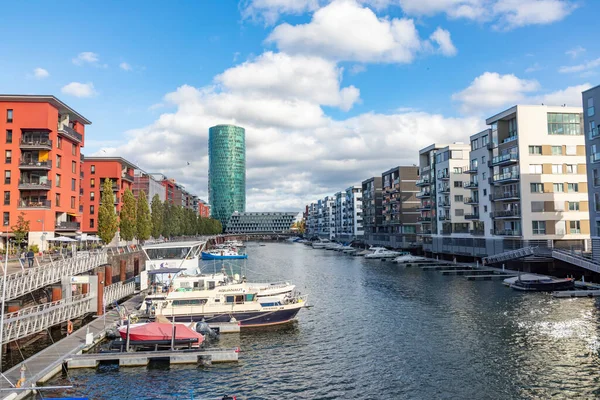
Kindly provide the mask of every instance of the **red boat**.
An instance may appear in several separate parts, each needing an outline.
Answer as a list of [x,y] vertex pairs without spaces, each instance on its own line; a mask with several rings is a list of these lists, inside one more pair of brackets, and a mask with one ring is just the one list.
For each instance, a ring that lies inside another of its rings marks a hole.
[[[134,324],[129,327],[129,336],[131,341],[151,341],[172,340],[173,324],[169,323],[150,322],[148,323]],[[182,340],[197,339],[193,346],[198,346],[202,343],[204,339],[203,335],[195,331],[186,325],[178,322],[175,326],[176,333],[175,336],[175,340]],[[118,329],[123,340],[127,340],[127,326],[123,326]]]

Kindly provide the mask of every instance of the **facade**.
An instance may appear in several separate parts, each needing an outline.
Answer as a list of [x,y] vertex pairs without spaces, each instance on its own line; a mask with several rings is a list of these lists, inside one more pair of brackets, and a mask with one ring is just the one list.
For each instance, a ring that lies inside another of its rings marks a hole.
[[298,214],[297,212],[246,212],[240,213],[234,212],[228,222],[225,232],[233,234],[266,233],[264,234],[283,233],[290,232],[295,219]]
[[317,212],[316,216],[317,220],[316,227],[316,235],[322,238],[333,239],[334,236],[335,220],[334,204],[335,200],[332,196],[328,196],[323,199],[317,202]]
[[83,180],[83,221],[81,230],[85,233],[97,233],[98,213],[99,207],[102,202],[102,192],[105,179],[111,180],[114,199],[115,212],[119,213],[121,209],[124,192],[128,189],[132,190],[135,181],[134,172],[137,168],[134,164],[120,157],[86,157],[83,166],[84,175]]
[[42,251],[45,247],[45,240],[58,235],[75,235],[80,230],[81,214],[80,210],[81,176],[81,149],[84,145],[85,129],[91,122],[54,96],[18,95],[0,95],[0,130],[3,153],[3,178],[1,183],[3,195],[2,212],[3,230],[1,242],[3,246],[10,235],[5,232],[16,224],[18,216],[23,212],[30,225],[30,230],[28,238],[29,245],[37,244]]
[[306,236],[313,237],[318,235],[318,203],[312,203],[307,206],[306,226],[305,231]]
[[374,239],[374,235],[378,234],[382,228],[382,181],[381,177],[373,177],[362,181],[362,209],[363,229],[366,240]]
[[362,238],[364,235],[362,209],[362,186],[352,186],[347,188],[344,194],[345,196],[345,207],[343,208],[342,221],[342,230],[340,238],[347,240],[354,240],[358,238]]
[[591,227],[592,257],[596,262],[600,262],[600,162],[600,132],[598,128],[600,124],[600,113],[596,115],[595,106],[600,104],[600,86],[597,86],[583,92],[583,111],[587,159],[586,157],[587,166],[588,198],[589,210],[589,215]]
[[332,212],[334,215],[334,224],[332,234],[332,238],[338,238],[342,237],[343,233],[343,225],[345,214],[346,203],[346,199],[345,192],[339,192],[334,195],[334,202],[332,208]]
[[[528,246],[553,247],[562,248],[585,247],[590,233],[587,181],[582,109],[573,107],[527,106],[518,105],[487,119],[489,129],[472,136],[469,156],[466,160],[468,181],[462,188],[470,190],[469,194],[462,193],[464,205],[471,207],[466,214],[465,222],[470,224],[467,234],[460,224],[464,221],[452,220],[452,237],[446,237],[447,223],[441,216],[442,209],[436,204],[438,215],[432,217],[432,229],[437,229],[430,240],[424,240],[424,251],[435,253],[458,254],[481,257]],[[453,192],[448,198],[440,196],[438,181],[436,202],[459,201]],[[439,163],[435,166],[437,174],[445,174]],[[449,210],[456,210],[461,206],[450,204]],[[457,216],[451,211],[450,218]]]
[[156,194],[163,203],[166,198],[166,193],[165,188],[162,183],[154,178],[152,174],[145,173],[145,172],[137,168],[134,172],[134,183],[132,187],[133,193],[137,200],[139,193],[143,190],[146,194],[149,205]]
[[245,151],[245,132],[244,128],[231,125],[217,125],[209,129],[209,144],[208,148],[209,160],[209,202],[211,206],[212,217],[219,220],[225,227],[231,215],[236,211],[241,213],[245,212],[246,200],[246,174]]
[[210,205],[203,200],[199,198],[198,205],[198,215],[201,217],[205,218],[209,218],[210,216]]
[[419,178],[419,168],[416,166],[398,166],[387,171],[382,174],[382,227],[383,231],[389,239],[389,245],[396,248],[416,246],[417,238],[417,227],[419,212],[420,201],[416,197],[419,190],[415,184]]

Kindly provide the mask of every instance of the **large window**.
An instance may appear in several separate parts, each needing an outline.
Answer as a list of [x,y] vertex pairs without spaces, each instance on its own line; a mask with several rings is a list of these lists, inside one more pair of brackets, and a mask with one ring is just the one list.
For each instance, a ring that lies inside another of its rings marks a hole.
[[513,118],[508,121],[508,131],[509,137],[512,137],[517,136],[517,122],[516,118]]
[[56,187],[61,187],[61,176],[60,174],[56,174]]
[[581,233],[580,226],[580,221],[569,221],[569,230],[571,234],[577,234]]
[[3,225],[5,226],[9,226],[10,224],[10,216],[9,212],[3,212]]
[[566,173],[569,174],[576,174],[577,172],[577,166],[572,164],[567,164],[566,167]]
[[552,146],[551,149],[552,155],[561,155],[563,154],[563,150],[562,146]]
[[12,130],[6,130],[6,143],[11,145],[13,137],[13,133]]
[[561,164],[553,164],[552,167],[552,174],[562,174],[563,172],[563,165]]
[[578,183],[569,183],[567,184],[568,190],[568,192],[578,192]]
[[6,170],[5,172],[4,181],[5,184],[10,184],[11,182],[11,172],[10,170]]
[[568,202],[568,210],[571,211],[579,211],[580,209],[580,203],[578,202]]
[[11,164],[12,162],[12,151],[10,150],[6,150],[5,153],[5,163],[7,164]]
[[589,118],[595,114],[594,103],[594,99],[595,98],[591,97],[587,99],[587,114]]
[[10,191],[4,191],[4,205],[10,205]]
[[546,234],[546,221],[532,221],[532,224],[533,234],[539,234],[541,235]]
[[542,146],[529,146],[529,154],[534,155],[541,155],[542,153]]
[[548,134],[553,135],[582,135],[581,122],[581,114],[552,113],[548,113]]
[[13,121],[13,110],[11,109],[7,109],[7,123],[12,123]]
[[532,174],[541,174],[542,172],[542,165],[529,164],[529,173]]
[[553,192],[557,193],[560,192],[564,192],[564,184],[562,183],[554,183],[553,186]]
[[534,193],[543,193],[543,184],[541,183],[530,183],[531,192]]

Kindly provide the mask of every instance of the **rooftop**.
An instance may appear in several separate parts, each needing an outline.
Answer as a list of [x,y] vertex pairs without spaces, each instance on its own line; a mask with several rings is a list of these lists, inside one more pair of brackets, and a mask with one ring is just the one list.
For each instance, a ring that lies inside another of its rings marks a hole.
[[119,162],[122,164],[124,164],[133,169],[140,169],[136,165],[121,157],[111,157],[91,156],[85,156],[85,161],[94,161],[98,162],[107,161],[114,161]]
[[58,109],[59,113],[67,113],[74,116],[74,119],[84,124],[90,125],[92,122],[80,114],[57,98],[52,95],[22,95],[0,94],[0,102],[19,102],[48,103],[52,105]]

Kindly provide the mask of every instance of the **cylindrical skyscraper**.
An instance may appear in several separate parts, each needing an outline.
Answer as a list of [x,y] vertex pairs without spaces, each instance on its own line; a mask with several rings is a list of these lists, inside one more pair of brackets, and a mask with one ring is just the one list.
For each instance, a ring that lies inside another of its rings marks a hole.
[[212,217],[219,220],[225,228],[229,219],[234,212],[245,212],[246,198],[246,191],[245,136],[244,128],[231,125],[217,125],[209,129],[209,144],[208,148],[209,160],[209,176],[208,183],[211,212]]

